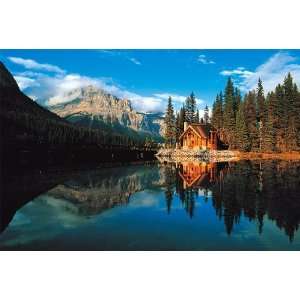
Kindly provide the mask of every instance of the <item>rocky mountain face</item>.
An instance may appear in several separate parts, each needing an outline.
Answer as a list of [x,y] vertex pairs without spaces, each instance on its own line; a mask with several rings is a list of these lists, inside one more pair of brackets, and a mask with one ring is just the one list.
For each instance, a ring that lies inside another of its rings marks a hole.
[[0,62],[0,88],[11,88],[17,90],[19,90],[19,88],[14,78],[7,69],[1,61]]
[[87,86],[87,87],[76,89],[64,95],[61,100],[65,103],[49,106],[49,109],[55,113],[71,122],[92,128],[101,128],[110,126],[121,131],[126,129],[133,130],[140,133],[149,133],[156,136],[161,136],[163,132],[163,119],[162,115],[158,113],[148,114],[141,113],[136,111],[132,108],[130,100],[126,99],[121,99],[109,94],[102,90],[93,86]]

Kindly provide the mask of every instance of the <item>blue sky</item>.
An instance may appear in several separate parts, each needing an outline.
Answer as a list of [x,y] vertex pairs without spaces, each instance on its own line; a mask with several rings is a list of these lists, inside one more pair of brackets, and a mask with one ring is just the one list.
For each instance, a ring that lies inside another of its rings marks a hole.
[[289,70],[300,87],[300,50],[0,50],[0,58],[14,75],[21,89],[34,99],[38,99],[42,103],[49,105],[70,101],[66,95],[69,90],[91,84],[96,85],[121,98],[127,98],[131,100],[135,109],[144,112],[165,110],[168,95],[172,95],[176,109],[181,106],[185,98],[193,91],[198,99],[198,106],[201,111],[206,104],[211,106],[216,94],[223,89],[228,76],[232,77],[235,83],[243,92],[255,88],[258,78],[261,77],[266,91],[273,89],[277,83],[281,82]]

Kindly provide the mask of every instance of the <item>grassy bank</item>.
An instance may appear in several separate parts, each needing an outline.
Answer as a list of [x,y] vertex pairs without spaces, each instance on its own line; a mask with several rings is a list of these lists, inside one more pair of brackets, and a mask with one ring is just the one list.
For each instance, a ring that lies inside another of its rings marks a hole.
[[251,160],[262,159],[273,159],[292,160],[300,160],[300,152],[294,152],[296,151],[292,152],[286,152],[276,153],[274,152],[270,153],[250,152],[236,152],[236,156],[240,159],[247,159]]

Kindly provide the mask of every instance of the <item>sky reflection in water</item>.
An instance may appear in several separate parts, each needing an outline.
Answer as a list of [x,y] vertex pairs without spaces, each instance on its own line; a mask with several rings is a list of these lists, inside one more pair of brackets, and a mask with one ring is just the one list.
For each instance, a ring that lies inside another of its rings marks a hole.
[[273,161],[255,162],[244,161],[218,164],[194,163],[190,162],[179,165],[170,164],[130,166],[83,172],[76,174],[30,201],[18,210],[10,223],[0,236],[0,249],[29,250],[300,250],[300,237],[297,230],[300,220],[300,162],[277,162]]

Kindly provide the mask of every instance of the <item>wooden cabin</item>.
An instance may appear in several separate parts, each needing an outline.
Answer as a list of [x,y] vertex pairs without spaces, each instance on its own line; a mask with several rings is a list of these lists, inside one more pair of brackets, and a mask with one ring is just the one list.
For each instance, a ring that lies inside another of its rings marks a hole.
[[188,124],[186,121],[184,124],[184,131],[179,138],[180,144],[182,149],[201,150],[218,150],[218,139],[217,132],[211,124],[198,123],[194,123]]

